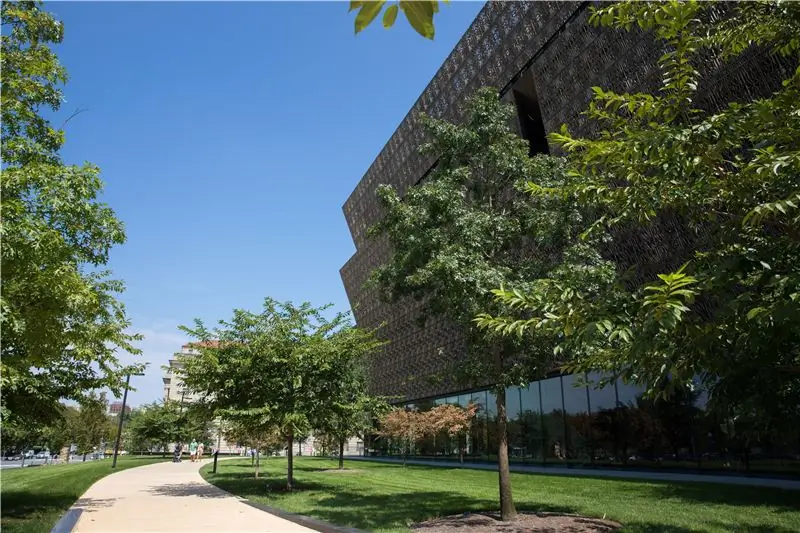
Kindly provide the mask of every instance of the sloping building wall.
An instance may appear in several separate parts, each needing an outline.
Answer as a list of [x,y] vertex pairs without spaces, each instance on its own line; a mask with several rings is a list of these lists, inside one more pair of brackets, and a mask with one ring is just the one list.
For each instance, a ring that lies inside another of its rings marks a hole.
[[[655,64],[665,49],[650,36],[640,31],[622,32],[588,25],[591,2],[488,2],[367,171],[343,207],[357,251],[340,271],[358,325],[370,328],[385,324],[381,334],[391,342],[372,363],[370,374],[374,392],[410,400],[437,396],[466,388],[453,380],[451,368],[464,358],[464,339],[457,329],[442,320],[431,320],[423,329],[415,323],[421,303],[410,301],[393,304],[382,303],[374,292],[363,289],[369,274],[389,257],[390,249],[385,241],[368,238],[367,231],[381,216],[375,192],[379,184],[391,184],[402,192],[422,180],[436,161],[417,152],[425,137],[419,123],[420,113],[457,122],[463,117],[465,103],[477,89],[487,86],[497,87],[501,97],[522,111],[518,130],[531,141],[533,151],[548,151],[543,135],[567,124],[573,134],[592,135],[592,126],[582,114],[591,97],[593,85],[620,92],[652,91],[660,85],[660,73]],[[788,66],[761,52],[752,52],[727,65],[709,55],[701,69],[705,74],[697,105],[710,111],[732,100],[745,101],[772,93],[788,71]],[[609,253],[624,265],[636,261],[643,275],[648,275],[667,265],[692,245],[675,221],[666,219],[643,234],[632,236]],[[644,259],[636,252],[644,239],[653,250],[665,250],[665,255],[655,253]],[[722,13],[730,6],[718,4],[715,12]]]

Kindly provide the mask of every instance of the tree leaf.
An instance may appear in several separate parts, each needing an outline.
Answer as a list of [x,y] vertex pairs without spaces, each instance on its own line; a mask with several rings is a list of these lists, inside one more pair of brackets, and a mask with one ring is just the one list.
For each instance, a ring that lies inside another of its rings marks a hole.
[[389,6],[384,13],[383,20],[383,24],[384,28],[389,28],[393,26],[396,20],[399,10],[399,6],[396,4],[392,4],[394,5]]
[[378,15],[385,4],[385,0],[378,0],[376,1],[367,1],[363,2],[354,22],[355,30],[356,35],[372,23]]
[[400,8],[405,14],[407,19],[413,28],[421,35],[429,39],[433,40],[435,35],[435,28],[433,22],[433,18],[435,10],[433,6],[434,2],[430,0],[423,0],[419,1],[411,0],[400,0]]

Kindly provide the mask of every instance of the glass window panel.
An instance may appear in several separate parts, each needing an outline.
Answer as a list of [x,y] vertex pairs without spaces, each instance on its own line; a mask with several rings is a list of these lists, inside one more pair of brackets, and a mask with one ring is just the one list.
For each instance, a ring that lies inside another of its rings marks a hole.
[[446,399],[446,403],[452,405],[458,405],[459,403],[459,397],[457,396],[451,396]]
[[471,394],[470,400],[479,407],[479,409],[474,419],[470,434],[470,446],[469,455],[475,458],[486,458],[487,454],[487,433],[486,410],[487,401],[486,400],[486,391],[480,391]]
[[652,416],[652,409],[649,402],[642,399],[644,388],[631,384],[626,384],[621,378],[616,381],[618,402],[616,412],[615,438],[616,442],[616,461],[626,465],[645,467],[654,465],[657,458],[656,449],[659,443],[658,429],[655,421]]
[[541,462],[543,458],[542,452],[543,448],[541,422],[539,382],[534,382],[520,390],[521,400],[520,427],[524,449],[523,453],[525,458],[537,462]]
[[589,393],[591,414],[590,443],[592,461],[598,464],[606,464],[618,462],[615,444],[616,404],[616,389],[614,380],[608,381],[609,377],[598,373],[588,373],[587,378]]
[[481,416],[486,416],[486,407],[487,403],[486,398],[486,391],[478,391],[480,392],[475,392],[470,395],[470,401],[478,406],[479,410],[482,414]]
[[540,381],[543,427],[543,435],[544,451],[548,461],[562,462],[566,459],[564,425],[564,417],[562,397],[561,380],[560,376]]
[[434,400],[435,405],[442,405],[447,403],[446,398],[438,398]]
[[516,387],[508,387],[506,390],[506,406],[507,416],[509,420],[515,420],[519,417],[520,409],[520,388]]
[[506,408],[508,419],[508,431],[509,453],[512,460],[517,461],[523,460],[524,456],[524,440],[522,434],[522,428],[520,420],[520,389],[517,387],[510,387],[506,389]]
[[567,460],[574,463],[583,463],[590,462],[590,420],[588,408],[588,396],[583,375],[564,375],[562,380],[566,426],[567,427],[566,452]]
[[491,391],[486,391],[486,398],[487,430],[487,453],[491,460],[495,460],[497,456],[498,445],[497,430],[497,414],[496,395]]

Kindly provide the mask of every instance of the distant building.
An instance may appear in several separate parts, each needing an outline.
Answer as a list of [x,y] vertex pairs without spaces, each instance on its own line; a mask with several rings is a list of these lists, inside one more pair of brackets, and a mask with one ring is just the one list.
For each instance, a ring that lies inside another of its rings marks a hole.
[[[109,404],[108,411],[110,415],[115,416],[122,412],[123,407],[123,403],[120,401],[116,401]],[[131,412],[131,408],[129,405],[125,405],[125,413],[128,414]]]
[[[179,352],[174,353],[162,378],[164,389],[163,399],[165,403],[169,401],[176,401],[186,405],[196,402],[200,399],[200,395],[192,393],[185,388],[180,371],[184,366],[183,362],[185,358],[199,355],[199,348],[205,345],[216,345],[219,341],[209,341],[184,344]],[[219,430],[220,421],[217,420],[211,436],[212,445],[220,448],[221,453],[236,453],[237,447],[228,444]]]

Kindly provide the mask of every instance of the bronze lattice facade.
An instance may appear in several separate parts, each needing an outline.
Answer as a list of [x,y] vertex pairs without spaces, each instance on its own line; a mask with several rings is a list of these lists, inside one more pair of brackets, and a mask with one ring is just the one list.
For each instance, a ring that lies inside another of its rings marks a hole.
[[[373,362],[370,372],[373,389],[377,393],[402,397],[407,401],[445,395],[466,387],[449,379],[449,369],[462,358],[466,347],[459,331],[440,320],[430,321],[423,329],[414,322],[420,305],[414,301],[388,305],[363,286],[372,270],[389,257],[388,243],[368,238],[367,230],[381,215],[375,192],[379,184],[392,184],[401,192],[419,182],[435,162],[417,152],[425,137],[419,123],[420,113],[457,122],[463,117],[464,104],[477,89],[487,86],[498,87],[501,97],[534,117],[536,125],[520,120],[519,131],[528,138],[531,128],[551,133],[566,123],[573,134],[590,135],[592,126],[581,113],[587,108],[593,85],[621,92],[651,91],[659,87],[660,73],[655,63],[665,50],[650,35],[637,31],[623,32],[588,25],[591,2],[491,1],[486,4],[355,188],[343,208],[357,251],[340,271],[358,325],[374,328],[385,322],[382,335],[391,342]],[[764,53],[754,52],[727,64],[709,55],[700,69],[704,74],[697,105],[711,111],[733,100],[745,101],[772,93],[787,75],[789,67]],[[681,234],[667,224],[646,239],[664,241],[661,249],[668,250],[683,246]],[[715,5],[715,14],[724,13],[726,5]],[[663,264],[663,258],[652,257],[649,264]]]

